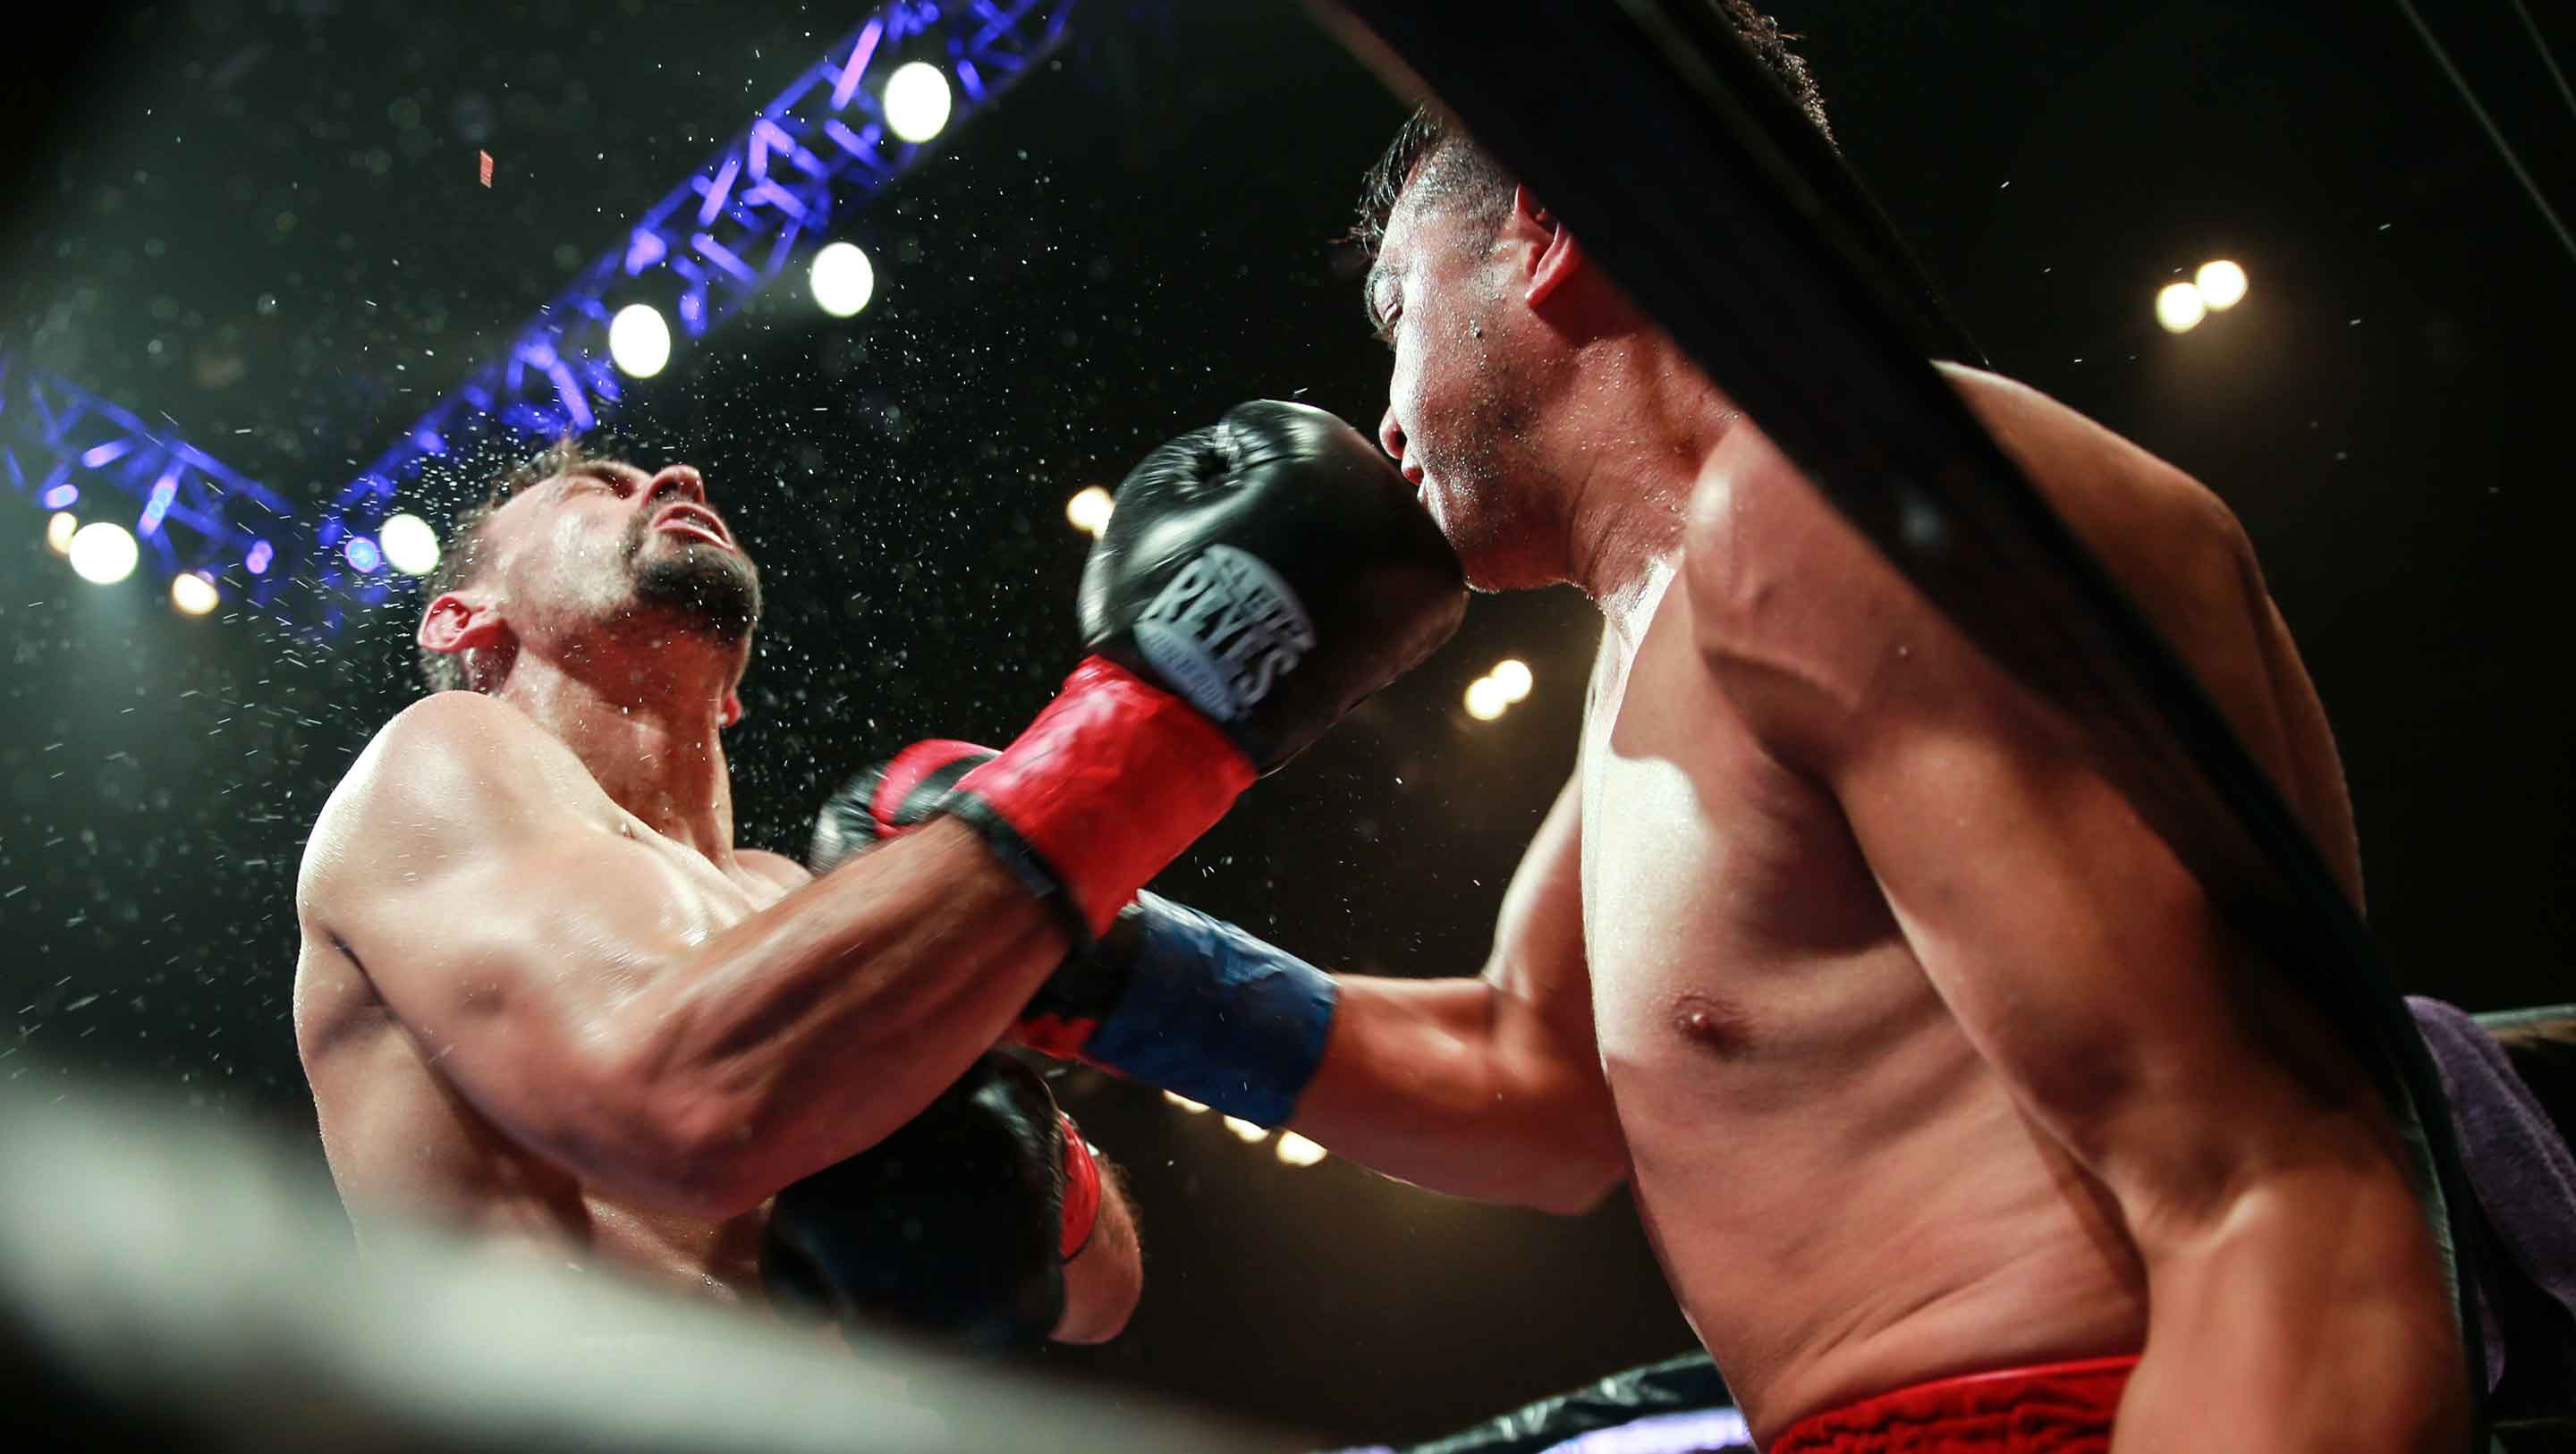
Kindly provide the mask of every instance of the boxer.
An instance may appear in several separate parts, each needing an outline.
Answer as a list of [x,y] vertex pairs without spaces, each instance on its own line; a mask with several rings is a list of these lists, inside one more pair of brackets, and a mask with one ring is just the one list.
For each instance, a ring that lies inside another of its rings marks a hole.
[[[1550,209],[1456,128],[1424,113],[1402,131],[1364,201],[1369,314],[1395,356],[1381,439],[1482,590],[1577,585],[1605,617],[1576,768],[1506,894],[1490,960],[1477,979],[1332,977],[1236,929],[1148,895],[1049,984],[1021,1033],[1446,1192],[1580,1211],[1626,1178],[1673,1288],[1768,1450],[2455,1451],[2468,1396],[2441,1266],[2386,1112],[2348,1049],[2229,932],[2209,896],[2086,758],[2085,728],[2004,675],[1864,543],[1713,383],[1609,283]],[[2241,528],[2215,496],[2177,469],[2023,385],[1951,366],[1951,385],[2192,666],[2360,901],[2358,848],[2333,736]],[[1731,0],[1722,6],[1821,125],[1821,102],[1772,23]]]
[[1014,749],[956,787],[946,816],[867,853],[830,836],[818,871],[736,844],[722,729],[735,722],[761,600],[759,573],[689,466],[647,470],[564,447],[520,470],[464,521],[429,592],[416,638],[433,689],[378,733],[320,813],[300,873],[295,1025],[332,1172],[361,1224],[381,1210],[432,1214],[490,1245],[615,1266],[720,1300],[769,1291],[783,1308],[884,1319],[977,1342],[1098,1341],[1120,1329],[1140,1290],[1131,1212],[1031,1070],[987,1053],[1053,969],[1244,789],[1454,630],[1465,599],[1454,557],[1366,438],[1318,410],[1253,405],[1156,453],[1128,484],[1130,523],[1181,554],[1092,561],[1081,619],[1091,655]]

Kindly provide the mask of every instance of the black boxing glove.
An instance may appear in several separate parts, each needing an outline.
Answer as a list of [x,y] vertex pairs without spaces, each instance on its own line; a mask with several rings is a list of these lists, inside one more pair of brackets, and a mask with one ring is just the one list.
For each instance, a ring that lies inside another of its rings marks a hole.
[[1188,700],[1226,731],[1263,774],[1283,764],[1357,704],[1419,663],[1458,629],[1466,599],[1461,567],[1439,529],[1384,452],[1343,421],[1320,409],[1274,400],[1237,405],[1218,425],[1172,440],[1131,471],[1083,575],[1079,602],[1086,646]]
[[1456,557],[1393,465],[1349,424],[1310,406],[1263,400],[1235,407],[1221,423],[1159,447],[1130,474],[1083,577],[1080,620],[1093,655],[1076,667],[1059,696],[1000,757],[967,773],[942,808],[979,826],[999,856],[1039,893],[1058,896],[1078,943],[1100,934],[1139,888],[1218,818],[1254,777],[1282,765],[1354,705],[1419,662],[1453,633],[1465,613],[1465,584]]
[[917,1117],[870,1149],[786,1187],[775,1197],[759,1257],[764,1286],[781,1311],[824,1316],[852,1330],[874,1322],[989,1352],[1043,1343],[1064,1313],[1063,1263],[1078,1255],[1096,1222],[1100,1193],[1097,1163],[1034,1069],[1008,1055],[990,1052]]

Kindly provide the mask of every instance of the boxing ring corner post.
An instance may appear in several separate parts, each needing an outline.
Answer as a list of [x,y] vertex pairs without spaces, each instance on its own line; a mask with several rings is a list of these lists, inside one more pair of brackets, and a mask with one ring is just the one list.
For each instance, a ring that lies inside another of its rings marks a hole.
[[[1575,8],[1543,0],[1481,0],[1473,7],[1402,0],[1309,0],[1321,23],[1408,100],[1433,96],[1565,217],[1610,274],[1763,428],[1845,517],[1975,645],[2036,693],[2088,725],[2095,763],[2196,875],[2232,926],[2340,1030],[2378,1082],[2409,1144],[2418,1191],[2441,1253],[2470,1376],[2475,1448],[2486,1448],[2486,1356],[2472,1300],[2481,1234],[2438,1074],[2408,1014],[2384,954],[2289,806],[2180,659],[1930,366],[1935,355],[1973,360],[1976,352],[1834,146],[1802,116],[1705,0],[1623,0]],[[1720,246],[1732,287],[1700,286]],[[1584,96],[1581,107],[1530,104],[1533,97]],[[1707,185],[1652,186],[1679,175]]]

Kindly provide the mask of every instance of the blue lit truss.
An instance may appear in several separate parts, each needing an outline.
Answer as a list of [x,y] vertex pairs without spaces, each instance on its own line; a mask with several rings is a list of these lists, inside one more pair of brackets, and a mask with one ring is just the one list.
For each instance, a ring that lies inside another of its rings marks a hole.
[[130,411],[59,379],[0,356],[0,477],[47,512],[72,509],[108,490],[141,502],[129,529],[166,576],[187,572],[229,577],[235,598],[266,607],[277,595],[307,532],[288,501],[164,429],[155,430]]
[[[58,380],[28,375],[0,357],[0,472],[41,505],[49,492],[114,487],[144,500],[135,533],[167,571],[202,570],[221,577],[228,592],[302,627],[336,632],[350,606],[378,605],[395,587],[373,538],[403,487],[469,437],[499,431],[524,439],[589,428],[616,407],[623,390],[605,345],[609,318],[627,302],[650,302],[674,323],[679,341],[698,339],[731,316],[849,212],[937,145],[904,143],[886,131],[877,98],[890,71],[909,60],[935,61],[949,75],[955,100],[944,137],[997,99],[1062,45],[1075,0],[893,0],[832,46],[702,167],[643,213],[616,245],[537,312],[501,356],[480,366],[327,503],[308,528],[277,495],[176,438]],[[315,590],[282,590],[289,575]]]

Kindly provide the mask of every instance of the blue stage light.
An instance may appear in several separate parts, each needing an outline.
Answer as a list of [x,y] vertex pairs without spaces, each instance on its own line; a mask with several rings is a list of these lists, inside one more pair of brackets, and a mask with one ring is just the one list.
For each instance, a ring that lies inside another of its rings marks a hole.
[[[294,509],[284,498],[165,430],[147,426],[136,414],[59,378],[28,369],[15,359],[0,354],[0,478],[51,514],[86,499],[94,507],[108,487],[142,501],[134,529],[141,552],[166,576],[199,571],[218,575],[271,535],[299,535]],[[251,605],[268,606],[283,581],[270,581],[241,596]]]
[[[496,431],[533,441],[592,426],[638,384],[618,372],[609,349],[609,324],[621,308],[649,296],[669,321],[675,351],[725,322],[781,271],[800,263],[828,231],[933,150],[893,136],[879,100],[887,80],[910,59],[927,52],[945,55],[961,82],[944,136],[991,104],[1060,48],[1077,0],[897,0],[878,9],[770,102],[702,168],[643,212],[616,246],[585,269],[525,327],[502,356],[482,365],[338,495],[318,531],[325,545],[342,533],[375,528],[432,452],[420,444],[424,435],[452,444],[462,431]],[[395,587],[385,580],[350,580],[326,554],[319,563],[324,599],[335,619],[341,603],[373,604]]]

